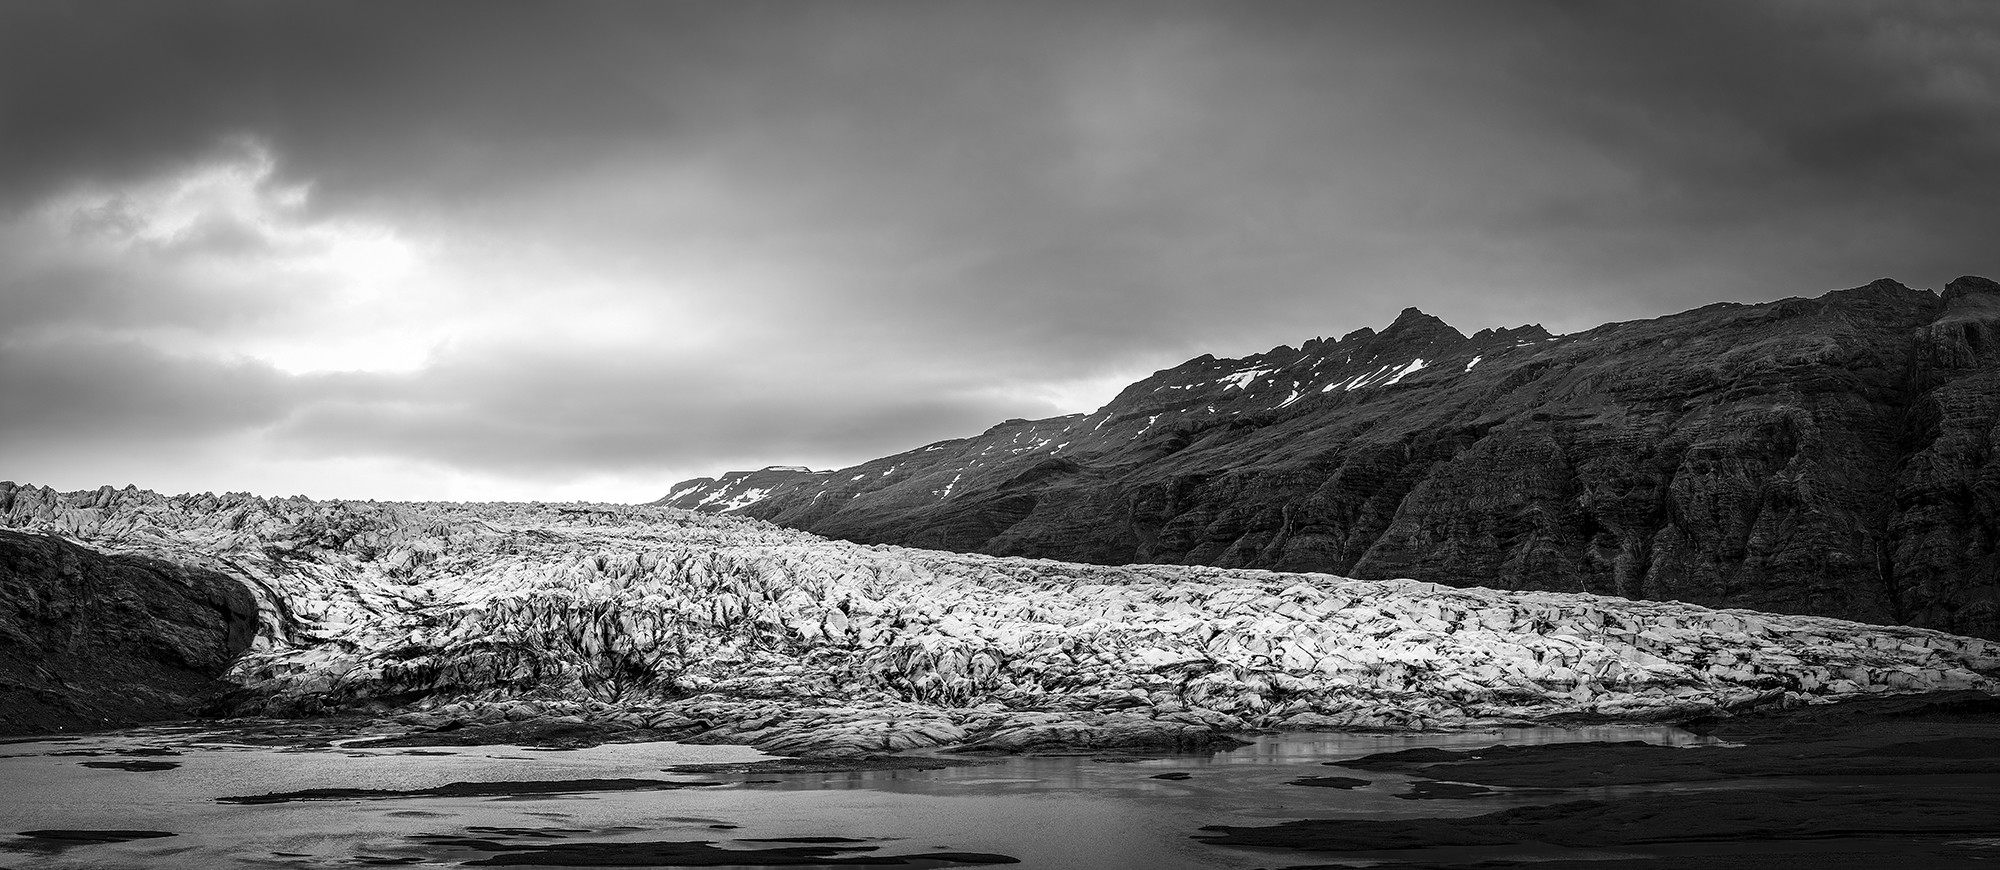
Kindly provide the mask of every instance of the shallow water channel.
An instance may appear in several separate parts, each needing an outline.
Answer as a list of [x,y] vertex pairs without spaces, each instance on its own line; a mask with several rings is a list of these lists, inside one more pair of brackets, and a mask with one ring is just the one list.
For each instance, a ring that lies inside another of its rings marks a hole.
[[[801,774],[675,774],[664,767],[768,758],[746,747],[645,743],[556,751],[494,746],[411,749],[292,749],[245,745],[197,730],[157,728],[0,744],[0,868],[298,868],[380,866],[452,867],[475,861],[529,857],[467,844],[476,840],[524,850],[555,844],[706,840],[721,849],[824,848],[846,862],[787,866],[847,866],[867,856],[911,856],[903,866],[976,866],[920,858],[944,852],[1005,854],[1024,868],[1257,868],[1316,862],[1310,854],[1211,846],[1189,839],[1205,824],[1264,824],[1300,818],[1473,815],[1546,797],[1404,800],[1411,777],[1327,767],[1324,762],[1422,746],[1455,747],[1598,740],[1636,740],[1684,746],[1705,741],[1673,728],[1599,727],[1398,735],[1299,733],[1259,736],[1252,745],[1210,755],[1005,757],[980,766]],[[492,796],[415,796],[255,804],[219,803],[218,798],[318,788],[427,789],[455,782],[546,781],[616,778],[723,783],[671,790]],[[173,834],[112,842],[20,836],[20,832],[130,830]],[[1291,779],[1348,775],[1371,782],[1352,789],[1289,785]],[[774,838],[843,838],[818,842],[768,842]],[[768,866],[747,853],[742,867]]]

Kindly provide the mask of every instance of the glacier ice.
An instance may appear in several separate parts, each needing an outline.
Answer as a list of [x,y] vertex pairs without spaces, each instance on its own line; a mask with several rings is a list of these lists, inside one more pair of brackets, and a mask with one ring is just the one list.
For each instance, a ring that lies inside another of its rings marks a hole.
[[261,600],[263,634],[231,672],[263,712],[286,715],[360,709],[422,725],[570,716],[797,754],[854,754],[943,745],[1014,751],[1054,746],[1196,746],[1238,729],[1453,729],[1535,721],[1577,713],[1632,720],[1672,719],[1758,702],[1809,704],[1869,693],[1942,689],[2000,690],[2000,643],[1925,630],[1578,594],[1509,591],[1200,566],[1101,566],[849,544],[736,517],[627,505],[381,503],[202,494],[167,497],[130,488],[67,493],[0,482],[0,526],[58,534],[105,551],[143,553],[214,568],[242,579]]

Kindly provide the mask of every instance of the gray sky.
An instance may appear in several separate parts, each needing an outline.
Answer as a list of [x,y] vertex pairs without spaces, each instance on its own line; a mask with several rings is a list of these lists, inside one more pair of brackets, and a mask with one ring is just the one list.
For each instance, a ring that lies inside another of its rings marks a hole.
[[1925,288],[2000,268],[2000,2],[1958,2],[1062,2],[343,3],[0,2],[0,477],[69,489],[130,482],[161,490],[390,498],[651,499],[682,478],[768,464],[844,465],[1021,417],[1092,410],[1127,382],[1206,351],[1230,357],[1385,323],[1412,304],[1469,331],[1536,321],[1559,333],[1726,300],[1759,301],[1894,278]]

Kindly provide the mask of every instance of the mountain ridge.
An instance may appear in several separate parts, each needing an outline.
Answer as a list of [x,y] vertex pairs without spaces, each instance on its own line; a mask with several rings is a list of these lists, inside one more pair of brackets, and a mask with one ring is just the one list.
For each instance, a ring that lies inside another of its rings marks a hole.
[[656,504],[750,516],[846,540],[1096,563],[1203,564],[1663,599],[1923,626],[2000,637],[2000,469],[1993,427],[2000,405],[2000,284],[1966,275],[1937,293],[1882,279],[1857,287],[1763,303],[1717,303],[1655,319],[1616,322],[1558,337],[1535,325],[1465,334],[1414,307],[1379,332],[1366,328],[1230,360],[1205,354],[1139,380],[1091,413],[1002,422],[976,436],[941,441],[836,471],[736,473],[681,484]]

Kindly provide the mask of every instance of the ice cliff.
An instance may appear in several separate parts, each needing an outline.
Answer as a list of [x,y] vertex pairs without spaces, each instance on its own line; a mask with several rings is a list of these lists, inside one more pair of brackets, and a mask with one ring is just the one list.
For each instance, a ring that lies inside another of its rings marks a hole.
[[290,715],[363,709],[426,728],[528,718],[627,723],[689,739],[747,743],[778,752],[845,754],[950,744],[1014,750],[1048,746],[1199,744],[1231,729],[1454,728],[1579,716],[1670,720],[1752,703],[1812,703],[1865,693],[1968,688],[2000,693],[2000,643],[1926,630],[1579,594],[1456,588],[1405,580],[1365,581],[1320,574],[1160,565],[1114,567],[850,544],[745,519],[656,507],[520,504],[416,504],[259,498],[243,494],[163,496],[129,488],[70,493],[0,482],[0,527],[62,536],[103,551],[165,559],[237,578],[259,598],[261,635],[228,675],[244,687],[242,710]]

